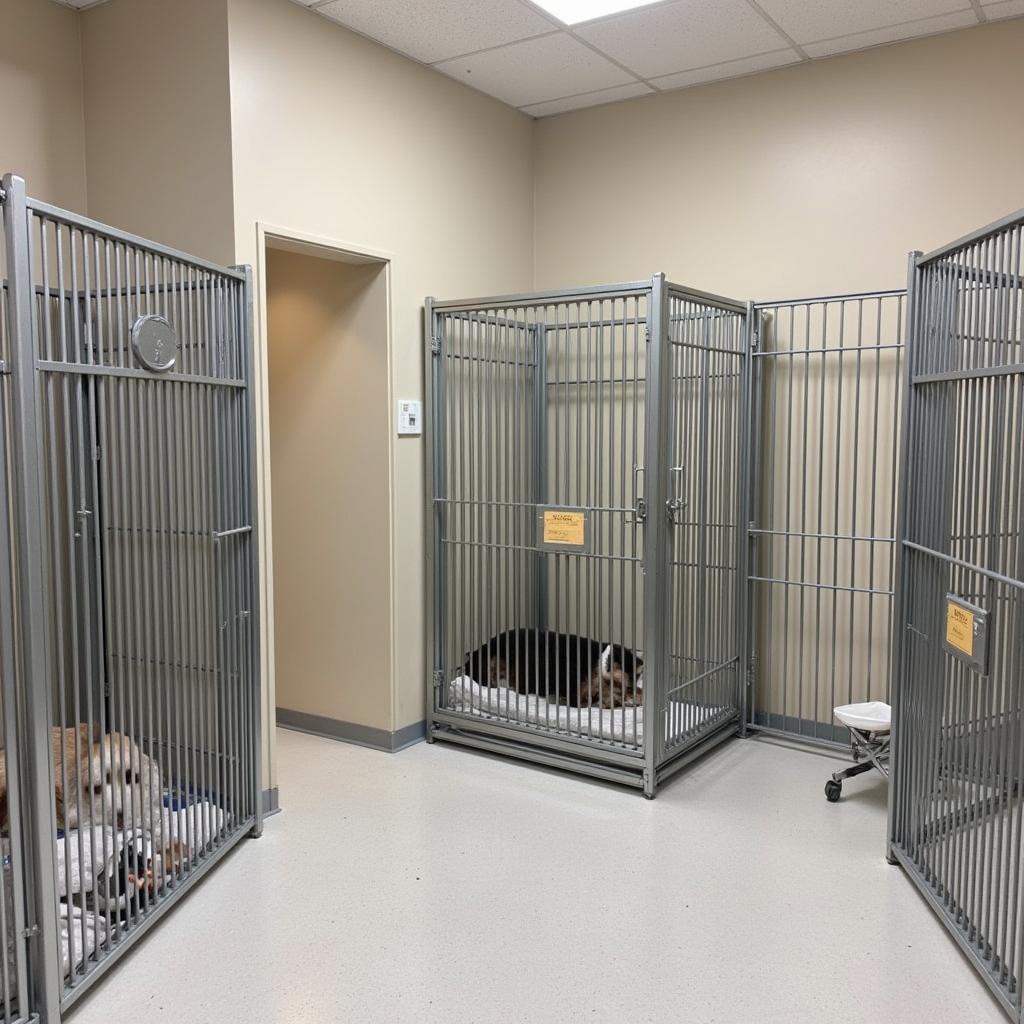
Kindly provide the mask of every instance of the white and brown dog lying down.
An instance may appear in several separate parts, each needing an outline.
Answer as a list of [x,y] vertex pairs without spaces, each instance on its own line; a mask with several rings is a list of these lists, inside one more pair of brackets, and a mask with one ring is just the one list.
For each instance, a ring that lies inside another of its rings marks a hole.
[[[84,722],[76,727],[51,729],[51,739],[57,828],[65,831],[93,825],[144,830],[155,840],[164,842],[161,854],[163,870],[169,872],[184,860],[180,843],[158,834],[163,828],[163,788],[160,767],[131,738],[119,733],[109,733],[97,738]],[[6,829],[8,816],[6,758],[0,755],[0,827]],[[150,864],[138,867],[137,876],[129,876],[129,881],[143,887],[153,884],[154,867]]]
[[464,666],[465,674],[481,685],[505,687],[522,694],[537,694],[552,702],[583,708],[611,708],[640,706],[643,702],[642,660],[632,649],[616,644],[606,644],[583,637],[547,630],[523,628],[503,632],[493,637],[483,646],[467,656]]

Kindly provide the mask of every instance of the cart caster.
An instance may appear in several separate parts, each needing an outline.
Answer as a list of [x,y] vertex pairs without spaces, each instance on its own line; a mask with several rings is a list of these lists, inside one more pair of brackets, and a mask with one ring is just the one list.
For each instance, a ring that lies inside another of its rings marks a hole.
[[830,803],[835,803],[840,800],[842,792],[842,784],[834,780],[828,780],[825,785],[825,792],[826,798]]

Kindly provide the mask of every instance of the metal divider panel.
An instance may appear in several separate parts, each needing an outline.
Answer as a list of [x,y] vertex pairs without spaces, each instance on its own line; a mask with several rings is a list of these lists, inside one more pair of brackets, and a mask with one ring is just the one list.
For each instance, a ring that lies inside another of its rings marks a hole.
[[668,453],[669,583],[669,614],[667,622],[668,680],[664,695],[665,751],[669,756],[696,743],[738,716],[742,661],[739,619],[744,581],[740,578],[741,494],[743,475],[743,408],[746,374],[746,323],[744,314],[669,291],[670,440]]
[[755,468],[750,533],[753,543],[751,582],[752,723],[762,729],[823,743],[848,743],[848,732],[832,719],[835,705],[889,698],[899,440],[905,327],[905,292],[901,290],[761,304],[755,307],[759,341],[753,354],[755,399],[752,403],[750,433]]
[[58,933],[65,1006],[69,1006],[156,913],[252,826],[257,810],[258,675],[254,657],[254,511],[251,500],[252,428],[247,390],[251,378],[245,274],[217,268],[30,199],[35,348],[41,428],[38,446],[43,484],[42,533],[47,580],[45,632],[51,654]]
[[443,303],[433,322],[434,395],[435,634],[436,644],[434,710],[543,735],[560,742],[635,751],[642,745],[642,692],[634,665],[643,657],[643,511],[646,292],[616,294],[453,308]]
[[15,598],[12,558],[13,544],[13,522],[8,510],[12,483],[9,444],[11,433],[11,392],[9,371],[11,356],[5,238],[0,224],[0,509],[4,514],[4,532],[0,540],[0,642],[0,733],[3,745],[0,755],[0,931],[4,950],[0,959],[0,1024],[18,1024],[31,1018],[27,967],[26,910],[26,868],[22,838],[22,808],[24,800],[22,785],[16,685],[17,678],[13,610]]
[[900,620],[901,643],[895,704],[895,753],[890,825],[892,847],[1015,1020],[1020,1017],[1024,940],[1022,840],[1024,836],[1024,527],[1024,216],[1023,212],[968,239],[913,262],[912,326]]

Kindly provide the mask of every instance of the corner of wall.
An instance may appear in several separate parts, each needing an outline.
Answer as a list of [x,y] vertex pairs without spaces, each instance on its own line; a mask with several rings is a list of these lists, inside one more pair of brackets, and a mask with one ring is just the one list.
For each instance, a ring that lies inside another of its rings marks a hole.
[[530,277],[532,286],[535,290],[539,287],[538,278],[538,198],[537,194],[539,177],[538,170],[539,130],[539,118],[531,118],[530,134],[531,144],[531,159],[530,163],[531,183],[531,258]]
[[220,263],[232,262],[235,250],[230,127],[227,0],[111,0],[79,12],[85,159],[90,216]]
[[80,212],[86,215],[90,214],[88,160],[87,155],[87,137],[85,91],[85,60],[83,34],[83,10],[75,10],[75,22],[78,45],[79,115],[81,130],[81,150],[82,184],[84,203],[85,208]]

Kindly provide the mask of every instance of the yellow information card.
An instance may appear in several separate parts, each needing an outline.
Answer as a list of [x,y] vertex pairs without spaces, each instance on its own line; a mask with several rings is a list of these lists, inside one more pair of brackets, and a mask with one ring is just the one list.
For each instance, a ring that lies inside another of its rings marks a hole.
[[973,657],[974,649],[974,631],[975,617],[972,612],[948,600],[947,607],[946,640],[949,645],[969,656]]
[[545,544],[579,546],[585,546],[585,527],[586,517],[584,512],[576,511],[552,510],[545,510],[543,514],[543,540]]

